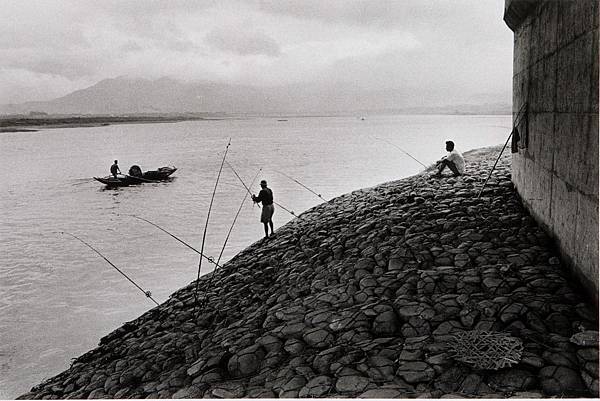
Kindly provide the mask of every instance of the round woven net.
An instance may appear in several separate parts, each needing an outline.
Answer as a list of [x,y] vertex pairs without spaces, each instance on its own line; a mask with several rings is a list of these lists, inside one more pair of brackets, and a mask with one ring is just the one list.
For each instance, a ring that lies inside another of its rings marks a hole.
[[495,370],[510,366],[517,363],[521,360],[523,349],[522,341],[519,339],[500,332],[494,332],[474,330],[468,331],[452,333],[452,339],[448,341],[451,355],[454,359],[470,365],[478,369],[484,369]]

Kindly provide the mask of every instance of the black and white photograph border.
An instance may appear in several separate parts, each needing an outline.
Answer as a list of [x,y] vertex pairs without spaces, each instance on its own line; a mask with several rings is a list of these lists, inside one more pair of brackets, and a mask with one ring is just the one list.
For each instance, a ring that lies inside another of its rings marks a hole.
[[0,338],[0,399],[199,398],[598,398],[598,283],[598,182],[599,9],[598,0],[387,0],[73,1],[4,0],[0,20],[0,155],[6,166],[0,198]]

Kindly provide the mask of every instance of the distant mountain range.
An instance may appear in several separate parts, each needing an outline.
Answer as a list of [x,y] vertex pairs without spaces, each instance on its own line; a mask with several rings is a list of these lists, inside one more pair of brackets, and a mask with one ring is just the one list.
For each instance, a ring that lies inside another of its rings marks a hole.
[[418,104],[415,104],[415,96],[394,89],[370,91],[346,85],[293,85],[274,87],[245,86],[216,83],[190,83],[167,78],[152,80],[121,77],[103,80],[92,86],[53,100],[28,102],[19,104],[0,105],[0,114],[26,114],[39,112],[66,115],[112,115],[162,113],[214,113],[239,114],[367,114],[376,112],[422,114],[440,113],[445,114],[511,114],[511,104],[498,101],[507,97],[493,95],[481,96],[474,101],[434,106],[436,99],[445,98],[437,94],[424,94],[419,91]]

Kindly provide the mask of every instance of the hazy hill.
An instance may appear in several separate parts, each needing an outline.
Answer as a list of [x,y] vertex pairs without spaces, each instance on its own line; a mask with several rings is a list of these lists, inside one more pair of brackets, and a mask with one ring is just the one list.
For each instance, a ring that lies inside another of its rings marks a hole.
[[418,97],[397,89],[369,91],[350,85],[292,85],[276,87],[260,87],[222,84],[218,83],[189,83],[166,78],[152,80],[121,77],[101,81],[92,86],[53,100],[0,106],[0,114],[28,113],[32,111],[54,114],[108,114],[196,112],[257,113],[341,113],[387,111],[385,112],[452,113],[497,114],[510,112],[510,104],[501,102],[506,96],[484,95],[469,102],[449,103],[438,106],[439,99],[449,99],[437,93],[425,93],[414,89]]

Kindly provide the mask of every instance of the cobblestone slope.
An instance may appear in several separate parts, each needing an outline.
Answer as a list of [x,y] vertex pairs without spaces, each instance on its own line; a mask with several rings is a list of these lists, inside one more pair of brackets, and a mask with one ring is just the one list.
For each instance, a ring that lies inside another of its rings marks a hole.
[[[169,300],[103,338],[98,347],[75,360],[70,369],[32,389],[20,398],[145,398],[362,397],[366,398],[425,397],[497,397],[598,396],[598,324],[596,311],[564,270],[551,242],[523,208],[510,181],[509,156],[504,156],[480,200],[475,197],[499,150],[495,148],[467,152],[468,176],[437,179],[421,175],[346,194],[314,208],[278,230],[273,238],[253,244],[217,271],[209,289],[210,275],[200,278],[201,293],[209,298],[205,307],[194,313],[193,283],[173,294]],[[508,367],[496,370],[482,369],[460,361],[452,346],[456,332],[501,332],[522,342],[522,354]]]

